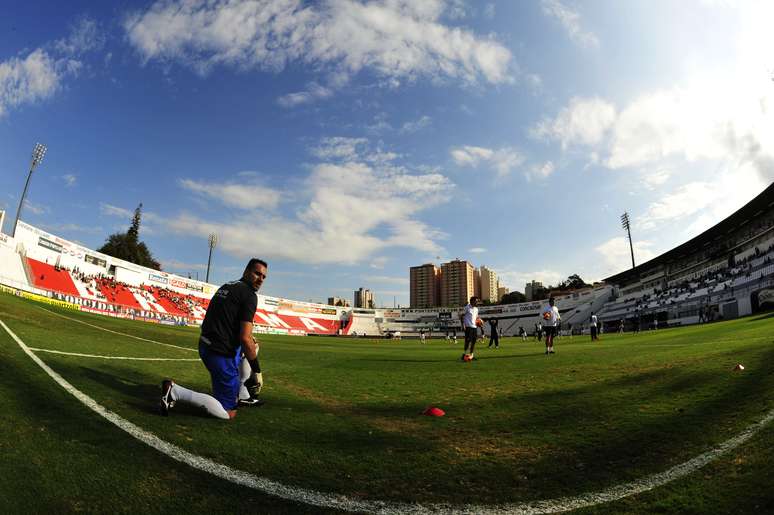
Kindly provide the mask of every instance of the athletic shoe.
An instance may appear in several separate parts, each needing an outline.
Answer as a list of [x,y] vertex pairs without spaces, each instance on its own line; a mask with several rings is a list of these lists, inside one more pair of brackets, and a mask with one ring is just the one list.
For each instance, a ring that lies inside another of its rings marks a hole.
[[266,403],[262,400],[256,397],[252,397],[247,399],[239,399],[238,403],[239,407],[259,407]]
[[467,354],[463,353],[460,359],[464,362],[465,360],[466,355]]
[[175,403],[173,399],[171,394],[174,383],[169,379],[164,379],[161,384],[162,395],[159,404],[159,411],[162,416],[168,416],[169,410],[174,407]]
[[550,354],[554,354],[556,352],[552,350],[551,349]]
[[549,352],[547,349],[545,352],[545,355],[548,355],[549,353]]

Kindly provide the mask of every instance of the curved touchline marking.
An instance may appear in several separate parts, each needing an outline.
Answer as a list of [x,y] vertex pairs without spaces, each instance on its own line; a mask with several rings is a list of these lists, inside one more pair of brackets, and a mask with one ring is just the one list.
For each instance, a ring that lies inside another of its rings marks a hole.
[[352,511],[381,514],[404,513],[417,514],[462,513],[466,514],[481,513],[501,514],[510,513],[532,515],[561,512],[601,504],[648,491],[682,477],[702,467],[723,454],[746,442],[774,419],[774,409],[740,433],[709,451],[663,472],[627,483],[616,485],[601,491],[582,494],[577,496],[527,502],[485,506],[486,505],[416,504],[352,499],[342,495],[332,494],[288,486],[281,483],[238,470],[191,453],[154,435],[105,408],[73,386],[44,362],[0,320],[0,324],[28,356],[62,387],[85,405],[133,437],[179,462],[237,484],[250,487],[291,501],[317,506]]
[[198,350],[194,349],[161,342],[140,337],[112,330],[95,325],[60,314],[42,307],[43,306],[37,306],[42,310],[59,317],[97,329],[122,336],[139,340],[156,344],[192,352],[198,352]]
[[63,355],[72,356],[94,358],[104,359],[121,360],[153,361],[181,361],[198,362],[201,360],[197,358],[157,358],[135,357],[113,356],[96,355],[90,354],[67,352],[54,350],[29,347],[29,349],[36,352],[40,352]]

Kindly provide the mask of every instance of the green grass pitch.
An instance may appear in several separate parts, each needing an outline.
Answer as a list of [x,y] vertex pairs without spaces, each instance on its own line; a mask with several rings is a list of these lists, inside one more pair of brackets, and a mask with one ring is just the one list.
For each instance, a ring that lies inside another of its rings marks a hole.
[[[219,463],[288,485],[360,499],[402,502],[495,505],[571,496],[603,489],[667,470],[730,439],[774,409],[774,317],[765,315],[732,321],[631,335],[604,334],[598,343],[579,336],[556,340],[556,355],[546,356],[541,342],[506,337],[497,351],[479,342],[474,363],[460,363],[462,348],[437,339],[430,342],[271,336],[260,337],[265,407],[240,410],[236,419],[224,423],[179,405],[165,419],[156,413],[160,379],[167,377],[198,391],[209,392],[209,376],[199,361],[113,360],[36,351],[36,355],[71,384],[113,412],[169,442]],[[289,501],[219,479],[179,463],[137,441],[90,410],[54,382],[4,330],[0,329],[0,501],[4,513],[169,513],[177,509],[190,513],[314,513],[335,512]],[[774,505],[774,424],[769,424],[747,442],[695,472],[643,494],[584,509],[578,513],[773,513]],[[118,320],[59,309],[0,293],[0,318],[28,347],[61,352],[132,358],[196,358],[197,330]],[[446,410],[446,417],[435,418],[419,415],[430,404]],[[737,362],[746,370],[732,371]],[[115,331],[107,332],[76,321]]]

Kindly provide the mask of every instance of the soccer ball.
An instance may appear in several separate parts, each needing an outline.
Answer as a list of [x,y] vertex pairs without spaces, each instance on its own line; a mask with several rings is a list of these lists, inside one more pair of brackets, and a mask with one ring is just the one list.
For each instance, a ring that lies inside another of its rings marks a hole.
[[550,320],[552,316],[551,312],[550,312],[546,311],[548,312],[543,313],[543,319],[546,320]]
[[468,354],[465,354],[463,360],[463,361],[468,362],[472,361],[472,356]]
[[484,324],[481,318],[477,318],[475,323],[477,327],[483,327]]

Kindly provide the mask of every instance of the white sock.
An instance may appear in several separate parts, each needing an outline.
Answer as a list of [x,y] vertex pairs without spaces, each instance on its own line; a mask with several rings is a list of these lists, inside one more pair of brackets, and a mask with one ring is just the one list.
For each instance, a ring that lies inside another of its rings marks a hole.
[[228,420],[230,418],[227,411],[223,407],[219,401],[210,395],[199,393],[181,386],[175,383],[172,388],[172,398],[177,402],[190,405],[199,408],[203,409],[209,414],[217,418]]
[[252,372],[251,368],[247,360],[243,358],[240,363],[240,388],[238,398],[241,400],[249,399],[250,395],[247,389],[244,385],[244,383],[250,376]]

